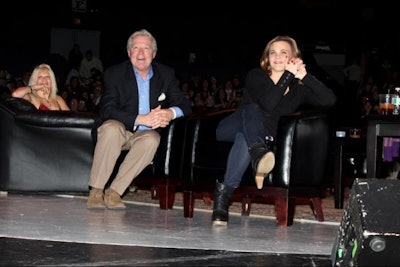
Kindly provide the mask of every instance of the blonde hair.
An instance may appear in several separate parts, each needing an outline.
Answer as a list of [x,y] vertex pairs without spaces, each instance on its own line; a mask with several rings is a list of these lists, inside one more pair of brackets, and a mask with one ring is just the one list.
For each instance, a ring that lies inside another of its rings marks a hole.
[[302,58],[302,56],[301,52],[298,47],[297,43],[294,39],[289,36],[285,35],[275,36],[272,40],[270,40],[264,49],[260,59],[260,67],[270,75],[271,74],[269,58],[270,48],[271,50],[271,45],[276,42],[281,41],[287,42],[290,46],[293,57],[298,58]]
[[35,67],[30,77],[28,84],[30,86],[35,85],[38,79],[39,71],[44,70],[48,71],[48,72],[50,75],[51,83],[52,83],[50,95],[50,98],[55,99],[56,99],[58,92],[58,90],[56,78],[54,73],[51,67],[47,64],[44,64],[44,63]]

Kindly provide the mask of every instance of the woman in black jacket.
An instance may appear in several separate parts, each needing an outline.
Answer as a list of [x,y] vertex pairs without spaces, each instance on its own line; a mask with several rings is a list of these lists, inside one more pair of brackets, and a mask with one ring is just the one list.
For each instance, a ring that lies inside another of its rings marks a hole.
[[235,189],[239,186],[244,173],[251,161],[257,187],[261,190],[266,175],[273,169],[275,162],[274,153],[272,149],[271,142],[275,137],[280,116],[295,111],[300,105],[307,104],[318,106],[333,106],[336,101],[336,97],[332,90],[306,71],[306,66],[302,60],[301,53],[295,40],[288,36],[276,36],[265,47],[260,60],[260,68],[255,68],[249,71],[245,81],[244,94],[240,105],[235,112],[220,122],[216,131],[217,139],[221,141],[229,141],[234,143],[229,155],[223,183],[217,181],[214,196],[214,203],[212,221],[214,225],[226,225],[228,221],[228,215],[229,201]]

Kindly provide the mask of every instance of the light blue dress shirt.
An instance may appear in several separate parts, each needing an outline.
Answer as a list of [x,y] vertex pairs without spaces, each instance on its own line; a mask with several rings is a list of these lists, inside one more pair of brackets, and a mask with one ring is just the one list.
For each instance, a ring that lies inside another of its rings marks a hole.
[[[138,72],[134,69],[134,73],[136,77],[138,87],[139,107],[139,114],[146,114],[150,112],[150,80],[153,76],[153,70],[151,67],[149,73],[145,79],[142,79]],[[171,107],[173,110],[175,115],[174,119],[183,116],[183,111],[178,107]],[[151,127],[148,127],[144,125],[136,125],[136,121],[133,129],[139,131],[147,130],[151,130]]]
[[[134,68],[134,72],[136,77],[138,87],[139,107],[139,114],[146,114],[150,112],[150,100],[149,102],[150,96],[150,80],[153,75],[153,70],[151,67],[148,76],[143,80],[141,77],[135,69]],[[139,125],[137,129],[139,131],[146,130],[150,130],[151,128],[144,125]]]

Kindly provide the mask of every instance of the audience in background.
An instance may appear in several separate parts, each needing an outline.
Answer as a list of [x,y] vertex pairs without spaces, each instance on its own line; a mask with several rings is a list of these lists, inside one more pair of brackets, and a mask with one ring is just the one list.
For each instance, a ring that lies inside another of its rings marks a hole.
[[89,50],[86,51],[85,56],[82,60],[80,64],[79,71],[81,81],[83,86],[87,87],[98,78],[102,76],[104,70],[103,69],[103,65],[101,60],[97,57],[93,55],[93,51],[89,49]]
[[83,58],[83,54],[80,48],[80,45],[76,43],[75,43],[71,49],[68,54],[68,67],[69,69],[79,67]]
[[[346,54],[348,64],[343,69],[345,88],[341,91],[334,91],[341,100],[344,95],[351,94],[346,90],[352,90],[351,96],[356,90],[356,97],[351,97],[351,101],[343,103],[343,109],[351,109],[355,120],[359,119],[359,123],[365,123],[364,119],[366,115],[378,112],[377,102],[376,98],[377,94],[391,90],[400,85],[399,76],[400,65],[386,55],[375,54],[373,59],[366,53],[363,59],[357,60],[361,57],[355,52]],[[243,71],[232,70],[231,73],[217,69],[212,65],[208,71],[207,66],[203,69],[196,68],[191,70],[185,69],[178,80],[185,95],[191,102],[195,112],[213,109],[236,108],[241,101],[243,90]],[[87,90],[90,98],[82,98],[86,103],[86,112],[98,112],[98,104],[101,98],[101,93],[103,85],[103,65],[101,59],[94,56],[92,50],[88,49],[84,55],[80,50],[79,44],[74,44],[67,56],[68,68],[56,78],[61,95],[66,103],[70,103],[71,98],[75,96],[81,99],[82,91]],[[30,70],[23,70],[15,75],[11,75],[3,65],[0,69],[0,85],[2,85],[2,95],[11,95],[14,90],[28,85],[31,72]],[[85,84],[81,78],[85,76]],[[85,67],[80,71],[81,65]]]

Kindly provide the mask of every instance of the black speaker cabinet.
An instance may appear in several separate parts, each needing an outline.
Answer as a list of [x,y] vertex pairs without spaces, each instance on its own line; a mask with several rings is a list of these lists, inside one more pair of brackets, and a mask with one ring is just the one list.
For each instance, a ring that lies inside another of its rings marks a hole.
[[333,266],[400,266],[400,180],[392,180],[369,178],[356,178],[351,189],[348,203],[344,213],[332,251],[331,260]]

